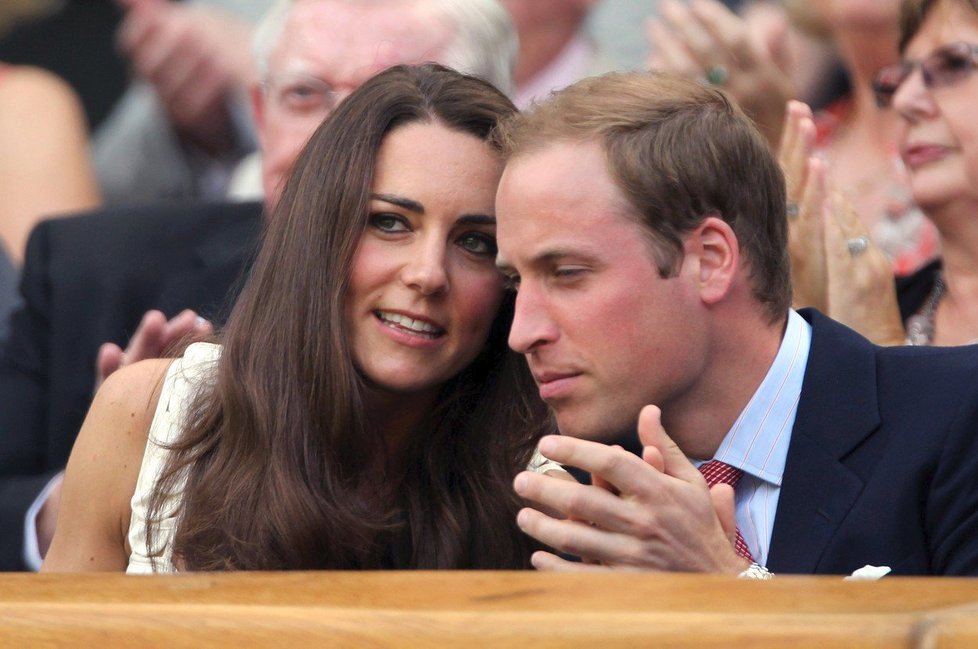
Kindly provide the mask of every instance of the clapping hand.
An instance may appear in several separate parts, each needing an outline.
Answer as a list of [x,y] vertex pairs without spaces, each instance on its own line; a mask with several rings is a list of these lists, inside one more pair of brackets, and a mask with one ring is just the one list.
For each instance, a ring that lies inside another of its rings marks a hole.
[[731,94],[758,125],[773,149],[779,141],[784,117],[783,104],[797,94],[789,74],[790,63],[787,22],[776,38],[762,44],[752,37],[750,28],[743,19],[715,0],[692,0],[688,5],[674,0],[662,0],[659,17],[647,21],[646,33],[652,53],[648,62],[650,68],[671,71],[715,84]]

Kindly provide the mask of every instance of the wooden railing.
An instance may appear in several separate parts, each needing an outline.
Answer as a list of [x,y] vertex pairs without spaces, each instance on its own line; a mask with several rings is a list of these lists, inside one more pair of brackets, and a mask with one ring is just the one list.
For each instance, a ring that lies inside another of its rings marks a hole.
[[108,574],[68,575],[0,574],[0,647],[242,647],[273,647],[277,649],[328,647],[729,647],[737,649],[882,648],[958,649],[978,647],[978,579],[924,578],[886,578],[877,582],[847,582],[831,577],[779,577],[767,582],[751,582],[716,576],[635,574],[577,575],[496,572],[320,573],[208,574],[142,577]]

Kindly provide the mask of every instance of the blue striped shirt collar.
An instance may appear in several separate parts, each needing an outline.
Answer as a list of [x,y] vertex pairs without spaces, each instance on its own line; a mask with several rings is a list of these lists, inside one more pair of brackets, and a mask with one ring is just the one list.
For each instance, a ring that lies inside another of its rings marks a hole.
[[800,315],[790,309],[784,336],[774,361],[762,382],[723,440],[714,458],[726,463],[777,487],[781,486],[787,452],[799,400],[811,342],[811,327]]

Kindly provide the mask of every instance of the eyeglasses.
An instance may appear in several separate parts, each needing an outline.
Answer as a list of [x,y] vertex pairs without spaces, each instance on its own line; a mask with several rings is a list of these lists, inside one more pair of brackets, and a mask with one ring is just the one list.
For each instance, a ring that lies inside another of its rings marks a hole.
[[978,45],[962,42],[957,42],[939,48],[920,61],[905,61],[884,67],[878,71],[872,83],[872,87],[877,105],[882,108],[890,106],[894,96],[902,84],[919,65],[924,85],[931,89],[954,85],[969,77],[978,63],[975,57],[978,52]]
[[283,111],[298,116],[310,116],[321,118],[334,109],[339,102],[342,95],[324,81],[312,76],[297,73],[279,75],[266,80],[261,84],[268,98],[270,104]]

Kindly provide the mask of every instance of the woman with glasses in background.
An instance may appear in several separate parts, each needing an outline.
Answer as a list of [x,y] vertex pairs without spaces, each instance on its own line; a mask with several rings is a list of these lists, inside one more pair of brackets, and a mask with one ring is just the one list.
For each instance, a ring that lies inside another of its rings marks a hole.
[[[908,172],[914,199],[934,223],[941,238],[942,258],[897,282],[899,310],[859,308],[862,298],[878,299],[880,294],[892,291],[880,273],[870,282],[852,281],[842,273],[829,273],[827,293],[838,296],[852,307],[839,319],[881,344],[958,345],[978,342],[978,0],[904,0],[901,9],[900,62],[878,70],[872,85],[879,106],[891,107],[900,118],[897,147]],[[868,259],[866,239],[851,230],[838,236],[840,257]],[[796,108],[794,118],[789,117],[786,139],[798,143],[811,129],[810,119]],[[823,172],[817,164],[807,166],[810,173],[799,182],[807,187],[808,195],[818,194]],[[785,166],[790,186],[793,177],[805,176],[800,165],[788,162]],[[847,221],[844,208],[828,204],[829,211],[835,210],[837,219],[825,219],[824,224]],[[874,298],[865,288],[868,283],[880,289]]]
[[942,238],[942,258],[900,284],[900,298],[910,344],[956,345],[978,342],[978,121],[974,107],[978,98],[978,75],[974,74],[978,60],[978,0],[905,0],[902,7],[900,47],[902,63],[882,69],[873,83],[879,102],[892,105],[902,119],[898,148],[910,174],[913,196],[936,226]]

